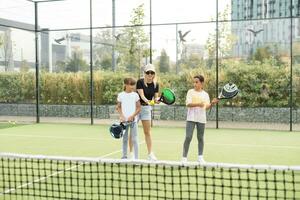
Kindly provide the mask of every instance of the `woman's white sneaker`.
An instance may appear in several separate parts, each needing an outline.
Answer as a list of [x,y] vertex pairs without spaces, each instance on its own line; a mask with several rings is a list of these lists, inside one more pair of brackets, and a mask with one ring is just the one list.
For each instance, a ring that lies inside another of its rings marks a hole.
[[203,157],[204,156],[198,156],[198,161],[201,165],[206,164],[206,162]]
[[157,161],[157,159],[153,152],[151,152],[148,156],[148,160],[153,161]]

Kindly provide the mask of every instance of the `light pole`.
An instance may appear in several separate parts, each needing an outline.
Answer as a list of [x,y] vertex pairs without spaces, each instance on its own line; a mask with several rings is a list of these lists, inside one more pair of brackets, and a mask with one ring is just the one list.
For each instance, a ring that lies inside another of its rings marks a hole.
[[176,74],[178,74],[178,24],[176,24]]
[[112,27],[113,25],[112,32],[112,38],[113,42],[112,51],[112,71],[116,71],[116,40],[119,38],[116,38],[116,34],[115,27],[116,23],[115,6],[115,0],[112,0]]

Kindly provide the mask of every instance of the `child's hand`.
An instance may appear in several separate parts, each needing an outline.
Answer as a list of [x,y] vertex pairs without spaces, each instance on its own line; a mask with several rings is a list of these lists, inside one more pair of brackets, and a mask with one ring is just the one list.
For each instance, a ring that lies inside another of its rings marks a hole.
[[124,115],[120,115],[120,122],[125,122],[126,120],[125,116]]
[[219,101],[219,99],[215,98],[214,98],[211,103],[213,105],[217,104]]
[[134,121],[134,116],[129,116],[128,119],[129,123],[130,122]]

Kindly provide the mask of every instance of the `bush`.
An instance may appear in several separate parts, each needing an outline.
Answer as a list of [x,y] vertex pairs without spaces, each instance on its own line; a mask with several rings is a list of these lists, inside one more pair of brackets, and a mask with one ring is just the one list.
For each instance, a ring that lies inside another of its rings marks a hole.
[[[254,62],[250,63],[246,63],[235,61],[222,61],[219,68],[219,87],[223,86],[226,82],[233,82],[240,88],[240,94],[232,101],[222,101],[221,104],[227,104],[248,107],[287,107],[289,104],[289,67],[274,65],[272,61],[267,60],[262,63]],[[40,99],[42,104],[89,104],[90,100],[90,92],[89,90],[90,72],[78,72],[76,73],[42,73],[40,80]],[[35,74],[28,72],[26,73],[0,73],[0,102],[11,103],[35,103]],[[179,75],[171,74],[159,74],[158,79],[161,89],[168,87],[175,91],[176,97],[176,105],[185,104],[185,99],[187,91],[193,87],[193,75],[202,74],[205,76],[205,90],[209,93],[211,98],[216,96],[215,78],[216,74],[215,69],[209,69],[201,67],[192,70],[183,72]],[[116,73],[110,72],[97,71],[93,73],[94,81],[94,99],[96,105],[105,104],[116,104],[117,94],[123,90],[123,78],[130,76],[137,78],[137,75],[132,75],[127,73],[117,72]],[[293,72],[293,105],[300,106],[300,71],[296,67]]]
[[8,72],[10,73],[0,73],[0,102],[11,103],[21,102],[21,101],[25,103],[34,101],[35,97],[35,77],[33,73],[14,73]]

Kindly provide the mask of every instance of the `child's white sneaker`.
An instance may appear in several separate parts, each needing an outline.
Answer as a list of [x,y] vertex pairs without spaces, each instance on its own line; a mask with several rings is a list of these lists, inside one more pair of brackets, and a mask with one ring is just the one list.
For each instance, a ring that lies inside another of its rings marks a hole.
[[203,157],[202,155],[200,156],[198,156],[198,160],[199,164],[203,165],[207,163],[206,162]]
[[182,157],[181,162],[185,164],[186,163],[188,162],[187,157]]

